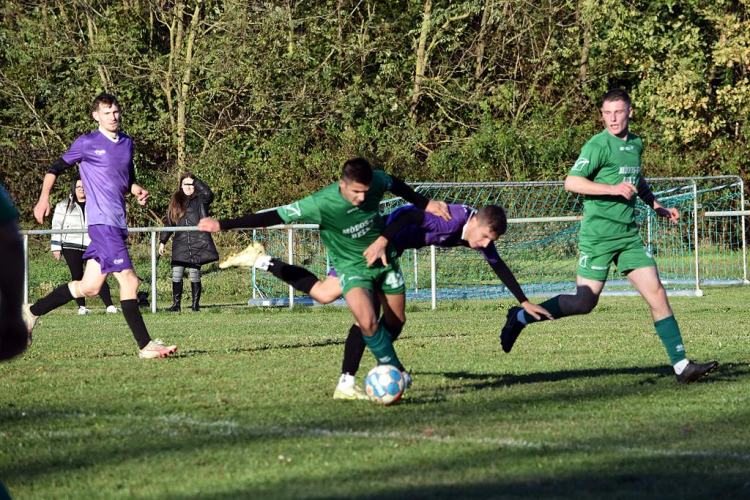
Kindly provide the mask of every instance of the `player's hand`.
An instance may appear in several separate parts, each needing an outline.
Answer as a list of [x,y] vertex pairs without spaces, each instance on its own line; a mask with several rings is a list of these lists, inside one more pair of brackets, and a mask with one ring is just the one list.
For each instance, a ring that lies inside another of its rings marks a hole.
[[540,320],[542,315],[543,316],[550,320],[554,320],[554,317],[546,309],[541,306],[537,304],[532,303],[528,301],[524,301],[521,305],[526,312],[537,320]]
[[680,216],[678,210],[674,208],[668,208],[659,206],[654,208],[655,212],[659,215],[666,218],[671,222],[674,223],[678,222]]
[[150,196],[149,192],[137,184],[133,184],[131,188],[131,193],[138,198],[136,199],[141,206],[146,205],[147,201]]
[[61,257],[61,251],[53,251],[53,255],[55,259],[59,261]]
[[624,181],[619,184],[611,186],[611,196],[621,196],[628,200],[632,198],[637,193],[637,189],[631,182]]
[[43,223],[44,217],[49,216],[50,212],[50,207],[49,200],[40,198],[34,208],[34,214],[35,218],[39,223]]
[[218,232],[221,230],[220,225],[218,221],[209,217],[207,217],[200,220],[198,224],[198,230],[206,232]]
[[437,216],[447,221],[451,220],[451,215],[448,206],[445,202],[433,200],[430,200],[425,210],[427,212]]
[[368,268],[378,260],[380,260],[385,267],[388,263],[387,260],[386,251],[388,240],[382,236],[379,236],[363,253],[367,261]]
[[165,245],[162,243],[160,243],[158,251],[159,255],[162,256],[165,254]]

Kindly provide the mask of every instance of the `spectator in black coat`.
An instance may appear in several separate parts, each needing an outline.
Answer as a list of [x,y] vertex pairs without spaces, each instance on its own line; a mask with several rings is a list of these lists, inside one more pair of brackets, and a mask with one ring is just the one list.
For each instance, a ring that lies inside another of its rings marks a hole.
[[[201,266],[218,260],[219,256],[210,233],[195,231],[176,232],[172,245],[172,276],[173,304],[167,311],[177,312],[181,311],[181,302],[183,290],[183,276],[185,268],[189,269],[192,294],[192,310],[197,312],[201,309],[199,304],[202,291],[201,274]],[[210,188],[193,174],[188,172],[181,177],[179,187],[170,200],[167,217],[167,226],[196,226],[200,219],[208,216],[208,208],[213,201],[214,195]],[[159,254],[163,256],[165,252],[165,245],[173,232],[162,232],[160,236]]]

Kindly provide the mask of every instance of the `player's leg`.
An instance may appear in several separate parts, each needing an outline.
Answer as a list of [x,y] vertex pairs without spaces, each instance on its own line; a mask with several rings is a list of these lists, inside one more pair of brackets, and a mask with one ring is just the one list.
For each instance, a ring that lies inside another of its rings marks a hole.
[[689,383],[709,374],[719,366],[715,360],[707,363],[695,363],[687,359],[680,329],[669,303],[666,291],[661,283],[656,265],[635,269],[627,272],[627,276],[631,283],[647,302],[650,308],[656,332],[665,348],[672,364],[679,382]]
[[114,305],[111,296],[111,290],[106,280],[105,280],[101,287],[99,292],[99,296],[104,304],[106,308],[106,312],[109,314],[117,313],[118,311]]
[[183,293],[183,280],[184,266],[172,265],[172,287],[173,303],[171,307],[167,308],[167,311],[172,312],[181,312],[181,301]]
[[342,296],[342,290],[337,277],[335,274],[328,276],[322,281],[317,278],[317,276],[305,268],[300,266],[289,264],[281,260],[265,255],[258,258],[254,266],[259,269],[266,270],[295,289],[307,294],[316,301],[322,304],[328,304],[336,300]]
[[201,272],[200,265],[196,268],[189,268],[189,278],[191,285],[192,303],[191,307],[192,311],[196,312],[200,312],[200,300],[202,292]]
[[[567,316],[587,314],[597,305],[599,297],[606,281],[610,266],[620,250],[619,243],[604,242],[581,240],[579,244],[579,253],[577,273],[576,294],[562,294],[554,297],[540,304],[557,319]],[[510,308],[507,315],[506,322],[501,332],[501,344],[504,352],[510,352],[520,333],[527,324],[547,320],[544,316],[537,320],[526,312],[523,308],[516,306]]]
[[[604,286],[605,282],[577,276],[576,294],[561,294],[539,304],[552,314],[554,318],[558,319],[569,316],[587,314],[593,310],[598,303],[599,298]],[[505,324],[501,332],[501,342],[504,352],[510,352],[520,333],[527,324],[548,320],[544,315],[536,319],[519,306],[513,306],[508,312]]]
[[0,360],[8,360],[24,352],[28,343],[28,333],[21,314],[21,310],[23,298],[23,284],[24,268],[23,245],[18,233],[18,228],[15,221],[7,221],[0,223],[0,275],[0,328]]
[[31,305],[25,305],[22,310],[29,334],[31,335],[38,318],[65,304],[77,298],[92,297],[96,295],[99,291],[106,278],[106,274],[102,273],[101,268],[97,262],[94,261],[88,265],[81,280],[73,281],[59,286],[48,295],[41,298]]
[[152,340],[144,322],[138,305],[137,296],[137,291],[140,281],[132,267],[112,273],[120,284],[120,301],[123,315],[138,345],[140,358],[156,358],[165,357],[170,355],[177,351],[177,346],[173,345],[167,345],[159,340]]
[[[71,281],[79,281],[82,279],[84,271],[83,251],[74,249],[62,248],[62,255],[69,269],[71,276]],[[79,309],[79,314],[87,314],[91,312],[86,307],[85,297],[80,297],[75,299]]]
[[392,364],[403,371],[403,366],[397,356],[390,337],[385,328],[378,322],[377,313],[374,306],[371,290],[355,286],[346,292],[345,299],[350,309],[361,329],[367,346],[380,364]]

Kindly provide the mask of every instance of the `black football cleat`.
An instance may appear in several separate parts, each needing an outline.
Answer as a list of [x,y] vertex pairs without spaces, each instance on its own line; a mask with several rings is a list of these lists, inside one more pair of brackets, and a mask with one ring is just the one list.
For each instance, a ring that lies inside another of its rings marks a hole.
[[688,384],[697,381],[697,380],[706,376],[716,370],[719,365],[718,361],[711,361],[707,363],[695,363],[690,360],[688,364],[681,374],[676,374],[676,378],[678,382]]
[[516,306],[510,308],[507,314],[506,322],[501,331],[501,344],[504,352],[509,353],[525,325],[518,321],[517,317],[518,313],[523,308]]

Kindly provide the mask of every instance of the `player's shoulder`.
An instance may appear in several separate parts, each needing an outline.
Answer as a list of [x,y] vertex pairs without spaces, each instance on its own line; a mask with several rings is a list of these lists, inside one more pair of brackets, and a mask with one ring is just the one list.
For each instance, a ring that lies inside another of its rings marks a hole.
[[611,142],[612,135],[605,129],[591,137],[583,147],[591,149],[593,148],[600,149],[609,149]]

